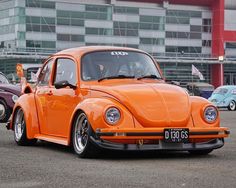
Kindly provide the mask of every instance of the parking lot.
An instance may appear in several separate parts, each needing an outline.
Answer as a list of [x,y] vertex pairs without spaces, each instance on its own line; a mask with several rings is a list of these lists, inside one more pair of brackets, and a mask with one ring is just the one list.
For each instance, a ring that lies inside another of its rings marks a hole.
[[6,130],[4,124],[1,124],[0,131],[0,187],[88,187],[176,187],[225,187],[235,187],[236,183],[236,112],[230,112],[222,109],[220,112],[222,126],[230,127],[231,135],[227,140],[224,147],[211,153],[209,156],[192,156],[184,152],[165,152],[167,153],[147,152],[143,153],[137,152],[133,153],[107,152],[97,159],[81,159],[76,156],[70,148],[45,142],[38,142],[37,146],[29,147],[21,147],[16,145],[13,139],[13,132]]

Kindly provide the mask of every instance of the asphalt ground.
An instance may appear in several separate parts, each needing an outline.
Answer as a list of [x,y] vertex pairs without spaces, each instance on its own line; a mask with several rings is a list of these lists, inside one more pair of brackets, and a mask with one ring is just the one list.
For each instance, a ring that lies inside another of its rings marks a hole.
[[17,146],[13,138],[13,132],[6,129],[3,123],[0,127],[0,188],[17,187],[23,188],[32,187],[103,187],[140,187],[144,188],[148,187],[175,188],[187,188],[191,187],[198,188],[206,187],[223,188],[232,188],[236,187],[236,112],[231,112],[224,110],[220,111],[222,125],[230,128],[231,133],[230,138],[227,138],[224,147],[214,151],[210,154],[206,156],[194,156],[190,155],[186,152],[127,152],[107,152],[95,159],[82,159],[77,157],[70,148],[46,142],[38,142],[36,146],[27,147]]

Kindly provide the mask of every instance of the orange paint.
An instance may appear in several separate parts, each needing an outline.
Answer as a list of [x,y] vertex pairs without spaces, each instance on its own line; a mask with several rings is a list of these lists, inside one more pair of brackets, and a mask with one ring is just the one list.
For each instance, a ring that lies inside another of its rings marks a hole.
[[[165,128],[188,128],[190,133],[199,132],[207,133],[203,135],[190,135],[189,139],[207,139],[228,137],[227,128],[221,128],[219,115],[215,121],[211,123],[207,123],[204,119],[203,113],[205,108],[212,105],[209,101],[199,97],[191,97],[181,88],[177,86],[166,84],[164,80],[148,79],[143,79],[139,80],[135,78],[123,79],[114,79],[104,80],[100,82],[96,80],[90,81],[83,81],[81,78],[81,59],[85,54],[96,51],[119,50],[124,50],[142,53],[142,51],[128,48],[102,47],[83,47],[79,48],[69,49],[58,53],[49,58],[55,63],[57,58],[70,58],[76,65],[77,78],[76,90],[69,87],[58,89],[53,85],[56,66],[53,64],[49,83],[44,85],[38,85],[27,94],[22,95],[16,103],[15,109],[22,107],[25,114],[25,119],[27,127],[27,137],[31,139],[36,138],[66,145],[71,145],[71,132],[76,114],[81,111],[85,112],[94,132],[99,131],[102,133],[108,132],[119,133],[163,133]],[[163,140],[163,135],[155,136],[124,136],[118,135],[116,136],[101,136],[100,138],[106,140],[123,143],[137,143],[137,140],[143,139],[148,140]],[[116,125],[109,125],[105,119],[105,112],[110,107],[117,107],[121,113],[121,117]],[[211,135],[206,134],[211,131],[219,132],[219,134]],[[159,71],[159,67],[156,67]]]

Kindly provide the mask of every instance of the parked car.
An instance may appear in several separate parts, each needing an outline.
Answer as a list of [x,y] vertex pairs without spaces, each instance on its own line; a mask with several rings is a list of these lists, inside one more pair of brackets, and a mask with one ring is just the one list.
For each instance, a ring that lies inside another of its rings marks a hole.
[[221,86],[219,87],[214,91],[209,99],[213,104],[219,108],[227,108],[232,111],[236,110],[236,86],[234,85],[228,85],[224,86]]
[[9,84],[10,82],[6,76],[1,72],[0,73],[0,84]]
[[14,108],[12,121],[6,127],[14,131],[14,139],[18,145],[26,145],[35,144],[38,139],[65,145],[72,145],[76,154],[81,157],[90,157],[95,155],[100,149],[127,150],[181,150],[196,154],[208,154],[214,149],[224,146],[224,139],[229,133],[228,128],[220,127],[219,111],[207,100],[200,97],[190,96],[181,87],[165,83],[165,82],[155,61],[151,56],[140,50],[129,48],[92,46],[69,49],[59,52],[47,59],[42,68],[35,88],[33,89],[27,83],[23,89],[24,94],[18,99]]
[[14,105],[16,101],[20,95],[20,87],[15,85],[11,84],[10,83],[6,76],[2,73],[0,71],[0,123],[3,123],[7,122],[12,112]]
[[[21,83],[16,84],[16,81],[20,79],[19,76],[14,73],[7,75],[10,77],[11,74],[11,82],[7,77],[7,76],[0,72],[0,123],[4,123],[8,121],[13,109],[15,103],[18,98],[21,94]],[[27,81],[33,85],[36,82],[35,77],[37,77],[36,73],[42,66],[42,64],[21,64],[22,66],[22,76],[24,76]],[[15,82],[16,85],[11,84]]]
[[200,82],[191,82],[193,83],[188,83],[187,86],[188,91],[192,94],[190,95],[199,96],[200,96],[207,99],[209,98],[214,90],[214,86],[208,83]]

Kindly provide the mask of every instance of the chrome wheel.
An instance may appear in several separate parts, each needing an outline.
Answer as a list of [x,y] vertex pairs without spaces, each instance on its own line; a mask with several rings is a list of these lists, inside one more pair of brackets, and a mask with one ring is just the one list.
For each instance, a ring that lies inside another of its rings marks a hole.
[[4,105],[0,103],[0,120],[4,119],[6,115],[6,110]]
[[87,119],[85,115],[85,114],[81,113],[78,117],[75,124],[74,135],[74,141],[76,149],[79,152],[77,153],[82,153],[84,150],[88,142],[89,136],[89,124]]
[[233,101],[231,101],[229,105],[229,110],[233,111],[234,110],[236,109],[236,103]]
[[19,141],[21,138],[23,134],[25,125],[24,114],[22,109],[19,109],[17,112],[16,117],[14,123],[14,132],[16,141]]

